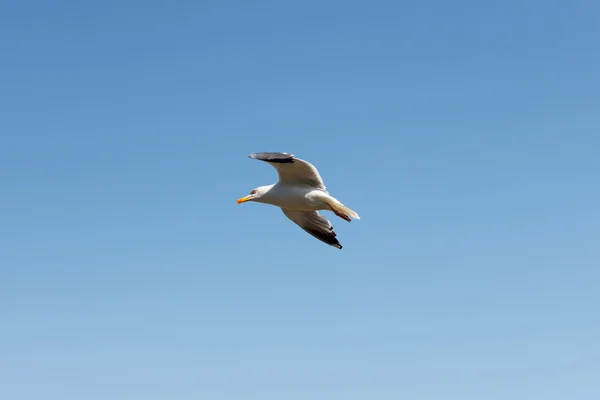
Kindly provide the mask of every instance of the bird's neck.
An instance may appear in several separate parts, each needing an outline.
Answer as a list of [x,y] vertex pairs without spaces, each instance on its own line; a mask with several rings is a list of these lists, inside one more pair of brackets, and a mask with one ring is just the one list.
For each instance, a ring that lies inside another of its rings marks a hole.
[[270,184],[272,185],[267,185],[262,187],[261,190],[262,194],[260,197],[256,199],[256,201],[262,203],[275,205],[277,201],[278,196],[277,193],[277,188],[275,188],[276,184]]

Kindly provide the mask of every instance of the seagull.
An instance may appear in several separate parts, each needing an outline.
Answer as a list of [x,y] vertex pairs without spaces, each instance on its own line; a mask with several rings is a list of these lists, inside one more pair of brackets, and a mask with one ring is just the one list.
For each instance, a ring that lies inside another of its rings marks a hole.
[[328,219],[319,214],[319,210],[329,210],[339,217],[349,222],[351,218],[360,219],[357,213],[344,205],[329,194],[317,169],[307,161],[297,158],[293,154],[277,152],[262,152],[251,154],[247,157],[267,162],[277,170],[279,179],[277,183],[255,188],[248,195],[237,200],[237,204],[248,202],[255,202],[268,204],[280,207],[284,215],[308,233],[319,240],[331,246],[342,250],[342,246],[336,238],[336,234],[333,227]]

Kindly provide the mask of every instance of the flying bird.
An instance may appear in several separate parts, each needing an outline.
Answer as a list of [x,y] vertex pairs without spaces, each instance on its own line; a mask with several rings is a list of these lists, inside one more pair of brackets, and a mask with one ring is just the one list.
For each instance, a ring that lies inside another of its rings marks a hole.
[[260,160],[268,163],[277,169],[279,179],[277,183],[255,188],[248,195],[237,200],[237,204],[248,202],[256,202],[268,204],[280,207],[285,216],[295,223],[308,233],[321,241],[342,250],[342,246],[338,241],[333,227],[328,219],[319,214],[319,210],[329,210],[339,217],[349,222],[351,218],[360,219],[357,213],[344,205],[329,194],[317,169],[307,161],[297,158],[293,154],[276,152],[250,153],[249,158]]

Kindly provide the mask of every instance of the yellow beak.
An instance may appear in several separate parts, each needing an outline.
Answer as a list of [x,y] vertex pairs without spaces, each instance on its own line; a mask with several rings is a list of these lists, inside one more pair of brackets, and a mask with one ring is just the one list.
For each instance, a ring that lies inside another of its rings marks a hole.
[[241,198],[236,201],[236,204],[240,204],[245,202],[251,199],[252,196],[248,195],[250,196],[246,196]]

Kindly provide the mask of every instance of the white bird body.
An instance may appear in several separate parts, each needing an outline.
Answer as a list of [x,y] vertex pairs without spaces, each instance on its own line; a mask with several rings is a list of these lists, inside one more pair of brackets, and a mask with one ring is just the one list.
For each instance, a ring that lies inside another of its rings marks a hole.
[[319,214],[319,210],[328,210],[333,212],[338,216],[349,222],[351,218],[360,219],[357,213],[345,206],[339,201],[328,193],[316,168],[306,161],[299,159],[288,153],[255,153],[248,156],[252,158],[267,162],[276,168],[280,180],[274,184],[259,187],[253,190],[248,196],[238,199],[237,204],[250,201],[273,205],[281,208],[283,213],[291,220],[314,237],[341,250],[341,245],[337,239],[333,227],[327,219]]
[[317,190],[313,187],[301,185],[296,186],[277,183],[276,184],[260,187],[259,191],[264,191],[260,197],[254,201],[267,204],[295,211],[309,211],[328,210],[329,208],[325,202],[321,200],[325,194],[323,191]]

